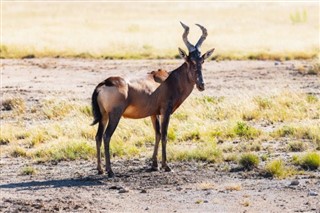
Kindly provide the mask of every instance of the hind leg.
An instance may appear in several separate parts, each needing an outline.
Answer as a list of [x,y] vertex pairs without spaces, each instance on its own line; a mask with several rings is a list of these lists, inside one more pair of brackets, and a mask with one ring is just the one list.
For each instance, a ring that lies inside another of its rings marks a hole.
[[101,164],[101,151],[102,137],[106,126],[107,120],[103,120],[99,122],[99,124],[97,132],[95,139],[96,139],[96,143],[97,159],[97,166],[98,174],[103,174],[103,170]]
[[109,121],[107,127],[107,128],[103,137],[104,141],[105,154],[106,166],[106,172],[108,173],[108,177],[113,177],[114,175],[114,174],[111,167],[109,147],[110,145],[110,140],[119,122],[122,115],[123,110],[121,109],[115,109],[117,110],[113,110],[110,114],[109,112]]

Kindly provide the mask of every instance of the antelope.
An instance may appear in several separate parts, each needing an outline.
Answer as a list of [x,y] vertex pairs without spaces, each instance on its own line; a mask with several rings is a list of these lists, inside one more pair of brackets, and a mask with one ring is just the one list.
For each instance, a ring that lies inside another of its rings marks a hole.
[[158,171],[158,159],[157,161],[158,150],[160,139],[162,146],[162,159],[161,163],[163,171],[170,172],[171,170],[167,163],[166,147],[167,141],[167,133],[170,117],[191,93],[195,85],[199,91],[203,91],[205,86],[202,74],[202,65],[207,58],[213,53],[214,48],[208,51],[201,56],[200,48],[207,35],[207,29],[199,24],[195,24],[201,29],[202,34],[197,43],[193,45],[188,41],[189,27],[180,22],[184,30],[182,37],[185,44],[189,52],[188,56],[185,51],[179,48],[179,54],[184,59],[184,63],[179,67],[172,71],[168,72],[161,70],[149,73],[146,78],[135,80],[128,80],[122,77],[116,76],[110,77],[97,85],[92,95],[92,108],[94,119],[92,125],[99,123],[96,136],[97,162],[97,166],[98,174],[103,174],[103,170],[101,164],[101,144],[103,139],[104,143],[105,157],[105,167],[107,174],[110,178],[114,176],[111,166],[109,147],[111,138],[118,124],[121,117],[136,119],[144,118],[150,116],[155,134],[155,142],[152,160],[151,171]]

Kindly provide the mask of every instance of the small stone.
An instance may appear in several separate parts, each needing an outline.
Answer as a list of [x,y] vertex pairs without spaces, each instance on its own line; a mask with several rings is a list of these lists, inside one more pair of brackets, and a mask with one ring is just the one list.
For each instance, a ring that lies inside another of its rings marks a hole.
[[128,189],[122,188],[119,190],[119,193],[128,193],[130,191]]
[[176,189],[177,191],[181,191],[182,189],[182,187],[177,187]]
[[109,187],[109,189],[114,190],[118,190],[122,188],[123,187],[117,186],[113,186]]
[[147,190],[145,189],[143,189],[139,192],[142,193],[147,193]]
[[292,182],[291,180],[290,186],[295,186],[299,185],[300,182],[297,180],[293,180]]
[[318,193],[314,191],[309,190],[308,195],[309,196],[318,196]]

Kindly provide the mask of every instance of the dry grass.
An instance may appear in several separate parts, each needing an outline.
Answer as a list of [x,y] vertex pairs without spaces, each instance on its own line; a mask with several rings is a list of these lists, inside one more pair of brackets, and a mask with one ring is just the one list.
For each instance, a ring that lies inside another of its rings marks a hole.
[[[216,60],[225,59],[242,59],[273,60],[306,59],[315,57],[319,52],[319,42],[318,38],[319,24],[319,15],[316,3],[250,3],[196,2],[172,2],[169,7],[164,3],[138,2],[131,3],[111,2],[25,2],[7,1],[2,3],[2,38],[3,44],[0,48],[1,57],[10,58],[57,57],[108,58],[128,59],[143,58],[174,58],[178,56],[177,46],[184,47],[181,37],[182,31],[179,21],[183,21],[191,26],[190,40],[195,43],[200,34],[200,30],[195,27],[194,23],[200,23],[207,27],[209,35],[203,46],[203,51],[215,46],[216,50],[214,57]],[[307,19],[303,19],[303,14],[307,14]],[[296,15],[297,10],[300,15]]]
[[[228,98],[219,98],[207,96],[201,97],[190,97],[172,117],[169,129],[168,161],[201,161],[213,163],[222,161],[234,163],[241,159],[250,159],[242,163],[250,168],[256,167],[259,158],[269,161],[273,160],[272,154],[274,150],[307,151],[314,151],[320,142],[318,119],[319,119],[319,99],[314,96],[302,94],[283,93],[272,97],[257,97],[247,100],[239,100],[235,101]],[[41,100],[36,107],[26,105],[25,112],[18,117],[15,116],[14,110],[4,111],[3,118],[11,123],[4,123],[0,128],[1,132],[0,139],[3,150],[2,154],[14,157],[23,157],[33,159],[37,161],[52,161],[86,159],[95,158],[95,136],[97,126],[90,126],[92,116],[89,104],[78,101],[64,100]],[[151,156],[152,149],[154,142],[154,135],[150,118],[135,120],[122,118],[111,142],[111,153],[113,157],[128,158],[143,156]],[[283,178],[289,176],[295,172],[284,166],[284,162],[276,164],[268,163],[268,173],[274,177]],[[270,132],[256,125],[267,120],[273,114],[273,121],[270,125],[279,126]],[[256,117],[249,121],[243,118],[243,114],[249,109],[255,111]],[[283,138],[290,139],[288,143],[280,143],[275,147],[270,147],[269,141],[280,142]],[[255,152],[256,156],[252,158],[242,156],[247,152]],[[33,107],[37,108],[36,112],[32,112]],[[287,112],[282,116],[279,111]]]
[[215,185],[213,183],[207,182],[203,182],[199,184],[198,184],[197,188],[201,189],[199,190],[204,190],[205,191],[215,189]]
[[237,183],[238,184],[234,183],[236,184],[230,184],[226,186],[225,185],[225,190],[230,191],[240,191],[242,188],[241,184]]

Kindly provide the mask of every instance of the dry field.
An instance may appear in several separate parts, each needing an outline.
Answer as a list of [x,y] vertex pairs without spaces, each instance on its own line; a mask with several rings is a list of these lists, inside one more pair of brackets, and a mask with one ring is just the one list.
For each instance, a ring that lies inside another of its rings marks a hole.
[[0,139],[1,156],[0,197],[0,211],[5,212],[29,211],[42,212],[98,212],[103,211],[110,212],[183,212],[187,211],[202,212],[260,212],[266,210],[270,212],[316,212],[320,210],[319,196],[320,188],[319,174],[320,154],[320,84],[317,66],[310,61],[290,61],[284,62],[262,61],[237,61],[205,62],[203,71],[207,89],[201,93],[195,90],[189,98],[173,116],[169,128],[168,156],[174,172],[148,172],[153,145],[153,132],[150,119],[134,120],[122,119],[111,143],[113,168],[116,176],[113,180],[97,174],[96,167],[94,138],[96,127],[88,126],[92,121],[90,106],[90,96],[96,84],[111,75],[140,75],[159,68],[171,70],[181,64],[183,60],[120,60],[58,59],[46,59],[2,60],[1,134]]
[[194,24],[199,23],[207,27],[209,35],[203,46],[203,50],[215,47],[216,51],[214,57],[220,59],[287,59],[306,59],[314,57],[319,53],[319,3],[260,3],[190,2],[155,3],[137,2],[133,3],[87,2],[65,1],[61,2],[1,1],[2,9],[1,56],[7,58],[36,57],[64,57],[144,59],[149,58],[177,58],[177,46],[184,47],[181,37],[182,31],[179,21],[183,21],[191,27],[190,41],[194,43],[199,37],[201,32]]
[[[133,2],[53,1],[1,1],[1,35],[0,56],[1,60],[0,139],[0,212],[320,212],[320,122],[319,3],[295,3],[255,2],[251,3],[195,2]],[[195,43],[201,32],[193,23],[199,23],[207,27],[209,35],[202,47],[203,52],[212,47],[216,48],[212,58],[203,64],[203,73],[206,84],[205,92],[194,91],[171,118],[168,134],[168,160],[174,172],[148,172],[154,141],[153,129],[149,118],[137,120],[122,119],[111,141],[112,162],[115,178],[109,179],[104,175],[97,175],[95,142],[96,126],[92,127],[91,96],[96,85],[110,75],[138,76],[160,68],[170,71],[179,66],[183,60],[177,58],[177,47],[186,48],[181,38],[183,30],[178,21],[182,21],[190,26],[190,42]]]

